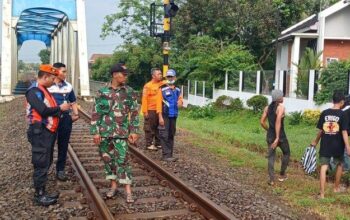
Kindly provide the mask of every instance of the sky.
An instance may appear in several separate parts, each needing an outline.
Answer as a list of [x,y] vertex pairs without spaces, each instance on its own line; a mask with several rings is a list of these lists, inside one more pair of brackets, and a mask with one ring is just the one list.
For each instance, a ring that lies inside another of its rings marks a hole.
[[[104,16],[115,13],[117,10],[117,6],[120,0],[85,0],[86,7],[87,39],[88,59],[93,53],[106,54],[113,53],[113,51],[116,47],[122,43],[122,39],[120,37],[116,36],[109,37],[104,40],[100,38],[102,24],[104,23]],[[43,42],[31,40],[24,42],[19,52],[19,60],[23,60],[23,61],[28,63],[33,62],[41,62],[38,54],[40,50],[45,49],[45,46]],[[0,9],[0,18],[2,21],[2,12]],[[1,6],[3,0],[0,0]],[[0,29],[0,37],[1,35],[1,27]],[[1,42],[1,36],[0,39]]]

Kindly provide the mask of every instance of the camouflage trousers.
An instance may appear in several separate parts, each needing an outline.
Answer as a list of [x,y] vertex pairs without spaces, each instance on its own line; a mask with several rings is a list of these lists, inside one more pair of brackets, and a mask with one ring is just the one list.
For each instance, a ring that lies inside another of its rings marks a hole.
[[104,170],[106,175],[106,179],[111,180],[115,180],[122,184],[131,184],[132,182],[131,167],[129,163],[130,159],[130,155],[128,151],[128,146],[127,139],[123,139],[103,138],[100,144],[99,149],[101,155],[105,165]]

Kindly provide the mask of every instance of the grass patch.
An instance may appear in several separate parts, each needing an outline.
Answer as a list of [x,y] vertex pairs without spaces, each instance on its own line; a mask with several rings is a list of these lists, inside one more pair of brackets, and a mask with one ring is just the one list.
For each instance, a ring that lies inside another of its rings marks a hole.
[[273,187],[272,194],[278,196],[282,196],[284,192],[284,189],[280,187],[275,187],[274,189]]
[[350,196],[348,195],[342,195],[337,198],[341,204],[350,206]]
[[[335,194],[332,189],[333,183],[327,183],[326,188],[326,199],[321,200],[317,200],[316,197],[319,191],[319,180],[313,176],[306,176],[301,169],[297,169],[294,167],[289,167],[287,171],[289,176],[288,180],[273,187],[267,186],[268,175],[267,174],[267,160],[266,158],[267,148],[265,139],[266,133],[259,125],[260,115],[249,111],[230,112],[217,113],[214,118],[193,119],[187,116],[187,110],[182,110],[178,119],[178,127],[189,131],[191,135],[181,137],[181,141],[185,141],[190,145],[207,149],[214,154],[227,160],[229,165],[236,167],[240,167],[251,168],[255,170],[254,175],[255,181],[252,185],[268,192],[272,195],[288,202],[296,211],[308,209],[310,211],[318,214],[327,219],[350,219],[350,198],[349,194]],[[289,141],[291,149],[291,159],[299,161],[306,147],[316,135],[316,127],[302,123],[297,125],[289,125],[288,118],[285,121],[285,128]],[[280,168],[280,163],[276,163],[275,167],[276,175]],[[350,174],[344,178],[349,179]]]
[[[259,123],[261,115],[247,110],[234,112],[229,112],[217,113],[215,117],[210,119],[205,118],[201,119],[193,119],[188,116],[188,110],[182,110],[178,119],[178,126],[187,129],[201,137],[211,137],[217,139],[225,143],[232,144],[254,151],[262,153],[266,151],[267,147],[266,142],[266,132],[261,128]],[[302,123],[298,125],[289,125],[287,118],[284,123],[286,132],[290,145],[292,159],[300,160],[305,149],[315,137],[317,129],[313,126]]]
[[306,208],[314,206],[315,203],[313,199],[307,198],[301,198],[298,202],[299,205]]

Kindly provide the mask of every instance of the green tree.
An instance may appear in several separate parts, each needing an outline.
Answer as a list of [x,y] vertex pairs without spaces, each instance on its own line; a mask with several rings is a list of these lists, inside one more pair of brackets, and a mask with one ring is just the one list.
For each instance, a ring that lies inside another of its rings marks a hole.
[[50,62],[50,50],[46,49],[44,49],[40,51],[38,55],[39,56],[42,63],[43,64],[49,64]]
[[18,71],[22,71],[20,70],[24,71],[25,69],[26,64],[22,61],[24,60],[18,60],[18,66],[17,64]]
[[180,10],[175,20],[176,37],[176,41],[179,48],[186,50],[186,46],[189,41],[191,35],[199,36],[208,35],[218,40],[221,48],[228,44],[233,43],[244,46],[257,58],[257,62],[260,68],[273,68],[274,59],[273,55],[275,51],[273,42],[277,37],[281,31],[298,22],[302,19],[313,13],[312,8],[313,10],[316,0],[311,1],[297,0],[292,1],[288,0],[250,0],[234,1],[212,0],[187,0],[180,5]]
[[[154,2],[159,5],[159,4],[163,4],[161,0],[145,0],[141,1],[137,0],[130,0],[126,1],[121,1],[117,7],[119,12],[109,15],[105,16],[105,22],[102,27],[101,37],[104,38],[111,35],[117,34],[123,38],[126,43],[136,42],[140,39],[147,37],[149,37],[149,33],[150,9],[150,4]],[[160,17],[163,13],[158,13]]]

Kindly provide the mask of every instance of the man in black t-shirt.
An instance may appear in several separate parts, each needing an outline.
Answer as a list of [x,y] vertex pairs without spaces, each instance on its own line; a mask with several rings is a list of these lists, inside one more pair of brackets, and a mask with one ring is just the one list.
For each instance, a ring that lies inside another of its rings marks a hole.
[[345,98],[343,94],[339,92],[335,92],[333,95],[333,107],[325,110],[321,114],[317,126],[319,130],[315,140],[312,142],[311,146],[317,147],[316,146],[321,138],[319,157],[321,166],[320,175],[320,198],[324,198],[325,187],[326,179],[326,172],[331,159],[333,156],[333,161],[336,165],[336,174],[335,179],[334,192],[340,192],[340,181],[342,173],[342,164],[344,160],[344,149],[346,146],[347,152],[350,152],[350,148],[348,140],[348,120],[346,114],[340,109],[344,106]]

